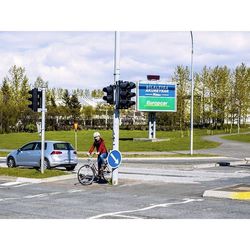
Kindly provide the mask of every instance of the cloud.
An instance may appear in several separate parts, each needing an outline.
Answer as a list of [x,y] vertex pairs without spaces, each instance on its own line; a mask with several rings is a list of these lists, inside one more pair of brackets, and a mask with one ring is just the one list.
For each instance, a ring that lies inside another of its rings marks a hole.
[[[6,75],[10,67],[15,64],[26,68],[26,72],[32,84],[38,76],[49,82],[49,87],[78,88],[101,88],[113,82],[114,52],[114,32],[102,32],[0,32],[0,80]],[[170,79],[177,65],[190,66],[191,58],[191,43],[190,32],[133,32],[121,32],[121,52],[120,67],[121,79],[133,81],[145,79],[147,74],[160,74],[162,79]],[[250,32],[202,32],[194,31],[194,70],[197,71],[201,70],[203,66],[213,67],[217,65],[226,65],[230,68],[238,65],[243,62],[248,64],[250,60],[250,42]]]

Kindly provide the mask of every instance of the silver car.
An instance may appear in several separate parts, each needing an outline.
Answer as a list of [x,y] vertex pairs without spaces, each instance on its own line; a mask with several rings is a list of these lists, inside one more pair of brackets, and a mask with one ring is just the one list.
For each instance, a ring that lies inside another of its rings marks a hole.
[[[77,154],[73,147],[70,143],[62,141],[45,141],[45,151],[44,155],[45,157],[44,164],[44,168],[51,168],[59,166],[64,166],[69,171],[73,171],[78,162]],[[40,167],[41,147],[41,141],[34,141],[24,145],[20,148],[9,153],[6,158],[8,167],[25,166]]]

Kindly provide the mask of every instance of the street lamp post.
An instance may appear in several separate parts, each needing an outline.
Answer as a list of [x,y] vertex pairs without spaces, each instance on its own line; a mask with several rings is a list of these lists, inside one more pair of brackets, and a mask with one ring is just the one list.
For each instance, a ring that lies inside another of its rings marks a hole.
[[239,135],[240,131],[240,101],[238,100],[237,99],[235,103],[237,107],[237,111],[238,115],[237,113],[238,117],[237,122],[237,129],[238,127],[237,131]]
[[191,39],[192,48],[191,51],[191,96],[190,113],[190,154],[193,155],[193,94],[194,90],[193,75],[193,36],[192,31],[190,31]]

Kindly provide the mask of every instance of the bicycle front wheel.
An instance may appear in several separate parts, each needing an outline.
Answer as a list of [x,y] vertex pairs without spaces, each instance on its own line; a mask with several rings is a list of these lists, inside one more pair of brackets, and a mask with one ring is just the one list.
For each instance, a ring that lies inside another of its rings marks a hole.
[[80,167],[77,174],[78,179],[79,183],[81,183],[83,185],[88,185],[92,183],[94,179],[95,175],[93,168],[89,165],[85,165],[81,167]]

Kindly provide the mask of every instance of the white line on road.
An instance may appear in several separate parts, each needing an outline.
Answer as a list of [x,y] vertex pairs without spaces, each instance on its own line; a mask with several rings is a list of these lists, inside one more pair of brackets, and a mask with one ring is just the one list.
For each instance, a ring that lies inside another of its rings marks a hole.
[[69,190],[68,193],[72,193],[81,192],[84,190],[80,190],[72,189],[74,190]]
[[39,196],[39,198],[47,196],[48,194],[45,193],[43,194],[31,195],[25,196],[22,198],[29,199],[34,198],[38,198]]
[[122,218],[135,219],[142,219],[142,218],[134,216],[120,215],[113,215],[110,217],[116,217],[120,218],[118,217]]
[[51,192],[53,193],[48,193],[48,195],[55,195],[62,194],[62,192]]
[[23,183],[21,182],[7,182],[0,185],[3,186],[11,186]]
[[168,203],[158,204],[147,207],[146,207],[139,209],[123,211],[121,211],[110,213],[102,214],[87,218],[90,219],[96,219],[107,216],[112,216],[121,214],[126,213],[130,213],[144,211],[152,209],[159,207],[165,208],[173,205],[179,205],[188,203],[193,202],[199,201],[203,201],[205,199],[183,199],[183,201],[174,203]]
[[24,184],[20,184],[20,185],[13,186],[15,189],[15,187],[19,187],[29,185],[33,183],[25,183]]
[[[62,194],[64,193],[65,195],[65,192],[53,192],[51,193],[44,193],[33,195],[27,195],[22,197],[16,198],[4,198],[0,199],[0,203],[2,201],[22,199],[28,199],[37,198],[41,198],[49,196]],[[71,189],[73,190],[68,190],[67,193],[73,193],[82,192],[86,190],[75,189]]]

